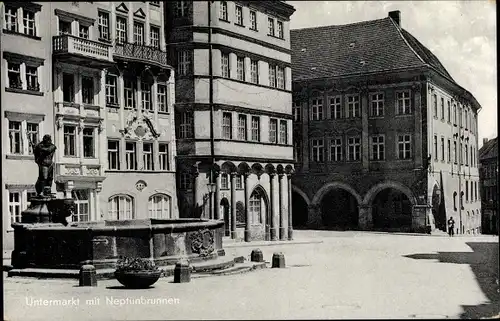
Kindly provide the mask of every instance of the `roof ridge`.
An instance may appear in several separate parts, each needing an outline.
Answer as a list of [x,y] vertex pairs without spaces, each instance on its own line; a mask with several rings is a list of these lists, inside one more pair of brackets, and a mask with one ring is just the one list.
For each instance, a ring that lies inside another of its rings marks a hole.
[[361,24],[365,24],[372,23],[385,20],[391,18],[386,17],[384,18],[369,20],[365,20],[351,23],[343,24],[326,25],[322,26],[310,27],[291,29],[290,28],[291,33],[293,31],[298,31],[307,30],[328,28],[335,27],[340,27],[356,25]]
[[429,65],[416,51],[409,43],[402,32],[403,28],[397,25],[395,21],[392,19],[390,19],[393,25],[396,29],[398,33],[406,45],[416,56],[424,65],[429,67]]

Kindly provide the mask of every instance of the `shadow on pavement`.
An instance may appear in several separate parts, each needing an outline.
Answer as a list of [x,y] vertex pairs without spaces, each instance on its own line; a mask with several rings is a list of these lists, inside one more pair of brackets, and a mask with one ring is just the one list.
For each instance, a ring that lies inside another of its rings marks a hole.
[[468,242],[466,243],[474,252],[449,252],[427,253],[405,255],[405,257],[414,259],[437,260],[441,263],[466,264],[470,266],[481,289],[490,302],[483,304],[470,306],[468,305],[462,306],[463,312],[460,317],[463,319],[487,318],[497,316],[500,312],[500,297],[498,281],[499,275],[499,242]]

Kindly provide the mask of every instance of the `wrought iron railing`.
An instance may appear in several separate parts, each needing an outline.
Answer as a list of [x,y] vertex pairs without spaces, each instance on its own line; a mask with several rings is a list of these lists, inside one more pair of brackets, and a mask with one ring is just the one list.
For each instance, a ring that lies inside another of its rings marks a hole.
[[167,53],[156,47],[148,46],[139,44],[129,43],[115,43],[115,50],[114,54],[117,56],[132,60],[141,60],[147,62],[156,64],[164,67],[168,66],[167,59]]
[[53,37],[53,51],[55,54],[60,53],[71,53],[78,54],[89,57],[94,58],[101,60],[112,61],[112,54],[111,45],[91,40],[70,35],[62,35]]

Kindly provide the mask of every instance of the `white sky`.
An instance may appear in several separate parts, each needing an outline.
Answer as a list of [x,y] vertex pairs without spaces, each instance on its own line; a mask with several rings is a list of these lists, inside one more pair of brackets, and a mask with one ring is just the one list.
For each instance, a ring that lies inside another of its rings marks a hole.
[[497,137],[497,86],[496,39],[496,9],[495,2],[491,0],[482,0],[462,1],[286,1],[295,7],[296,11],[291,18],[291,29],[329,25],[344,24],[387,17],[389,11],[401,10],[401,26],[414,36],[437,56],[456,82],[472,93],[481,105],[482,109],[479,114],[479,146],[482,146],[483,137],[492,138]]

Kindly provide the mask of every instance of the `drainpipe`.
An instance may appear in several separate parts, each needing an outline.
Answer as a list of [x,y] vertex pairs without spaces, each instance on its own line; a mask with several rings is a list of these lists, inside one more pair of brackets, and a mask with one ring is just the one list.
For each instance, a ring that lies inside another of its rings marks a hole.
[[[214,183],[214,179],[213,166],[215,164],[214,141],[214,118],[213,95],[213,64],[212,41],[211,16],[211,10],[213,1],[208,1],[208,33],[209,55],[209,95],[210,117],[210,136],[211,158],[211,165],[209,179],[209,183],[212,184]],[[219,206],[216,204],[210,204],[211,210],[210,212],[214,213],[212,206]]]

